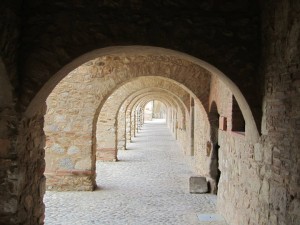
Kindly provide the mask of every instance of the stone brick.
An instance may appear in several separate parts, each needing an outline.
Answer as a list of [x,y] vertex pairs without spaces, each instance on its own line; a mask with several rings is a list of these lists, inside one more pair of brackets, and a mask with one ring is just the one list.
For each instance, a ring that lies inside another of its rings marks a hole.
[[206,193],[208,192],[208,188],[207,181],[205,177],[193,176],[189,178],[189,187],[190,193],[200,194],[201,193]]

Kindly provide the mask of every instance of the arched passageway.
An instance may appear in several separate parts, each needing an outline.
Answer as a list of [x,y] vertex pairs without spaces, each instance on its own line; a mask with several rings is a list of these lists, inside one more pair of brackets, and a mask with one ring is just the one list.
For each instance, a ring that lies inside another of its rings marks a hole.
[[[81,190],[92,190],[96,185],[96,179],[97,122],[106,100],[121,87],[139,77],[161,77],[170,79],[186,91],[187,95],[167,96],[172,90],[161,90],[157,87],[149,87],[149,93],[145,93],[146,88],[128,94],[115,112],[115,145],[112,149],[116,154],[119,147],[124,148],[139,131],[142,120],[141,113],[143,104],[152,98],[163,101],[167,105],[168,125],[174,133],[184,153],[190,156],[198,175],[217,179],[218,174],[209,169],[222,172],[218,185],[218,208],[230,225],[283,224],[300,225],[299,148],[300,85],[299,78],[300,63],[299,31],[300,23],[299,16],[300,0],[264,1],[186,1],[182,0],[162,1],[79,1],[54,0],[50,1],[18,0],[1,2],[0,83],[0,223],[8,225],[25,224],[44,224],[44,207],[45,175],[58,183],[52,187],[70,188]],[[57,98],[57,108],[46,106],[45,101],[49,95],[71,72],[85,79],[71,84],[69,89],[62,88]],[[57,160],[46,159],[50,152],[56,154]],[[64,117],[64,111],[59,112],[59,106],[73,116]],[[54,113],[53,124],[44,124]],[[46,138],[43,130],[54,133]],[[157,48],[131,45],[146,45],[163,47]],[[45,152],[47,169],[45,174]],[[77,103],[76,98],[83,99]]]
[[[196,174],[205,177],[210,187],[210,191],[214,193],[219,190],[219,206],[224,206],[233,200],[226,193],[234,186],[244,186],[239,178],[233,182],[229,178],[236,167],[227,168],[227,160],[238,161],[241,157],[230,152],[233,145],[236,150],[245,145],[253,146],[256,142],[258,134],[252,114],[242,95],[234,84],[223,74],[212,66],[202,61],[183,54],[164,49],[127,47],[123,49],[122,55],[117,48],[107,49],[93,52],[89,55],[85,55],[57,74],[55,79],[46,85],[45,92],[54,87],[47,100],[47,110],[45,118],[46,148],[46,163],[47,189],[75,191],[82,190],[93,190],[97,188],[96,175],[96,161],[118,161],[118,153],[120,149],[126,149],[128,145],[138,133],[144,121],[144,115],[143,111],[146,103],[154,99],[158,100],[164,103],[166,107],[166,118],[167,124],[181,148],[183,153],[191,157],[191,164]],[[246,129],[238,136],[232,135],[233,98],[241,108],[240,116],[246,121]],[[215,110],[211,106],[215,104],[219,111],[214,120],[224,119],[226,126],[222,127],[216,127],[217,122],[210,119],[210,115]],[[86,59],[91,59],[71,71],[71,68]],[[217,146],[223,149],[222,154],[216,154]],[[46,93],[40,92],[37,97],[43,97]],[[33,113],[30,106],[27,113]],[[62,75],[69,70],[67,77]],[[97,176],[101,180],[101,172]],[[239,140],[238,144],[231,143]],[[63,78],[58,84],[55,82]],[[219,177],[221,171],[224,176]]]
[[[93,192],[48,192],[45,197],[46,209],[46,225],[61,223],[67,225],[79,224],[83,225],[96,224],[130,224],[134,225],[145,224],[201,224],[200,218],[201,214],[216,214],[216,196],[207,194],[199,195],[189,193],[189,188],[188,181],[190,176],[195,175],[195,172],[190,162],[190,157],[184,155],[174,137],[163,120],[153,120],[145,123],[134,139],[128,146],[128,150],[121,151],[118,156],[119,162],[97,162],[97,179],[98,189]],[[225,221],[216,221],[208,224],[225,225]],[[220,220],[220,216],[214,220]],[[59,205],[60,210],[56,210]]]

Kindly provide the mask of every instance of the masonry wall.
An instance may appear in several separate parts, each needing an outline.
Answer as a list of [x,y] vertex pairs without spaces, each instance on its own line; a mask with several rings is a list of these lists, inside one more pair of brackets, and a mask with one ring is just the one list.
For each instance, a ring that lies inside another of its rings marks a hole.
[[210,155],[210,149],[208,149],[210,141],[209,130],[208,118],[206,113],[203,108],[203,106],[200,106],[198,102],[196,100],[195,107],[195,114],[194,135],[194,156],[195,160],[196,172],[202,176],[209,177],[210,177],[209,173],[210,169],[209,167],[210,163],[210,159],[209,161]]
[[22,120],[19,129],[19,136],[17,141],[18,153],[18,167],[14,167],[18,172],[18,177],[11,175],[14,180],[18,181],[18,186],[14,188],[20,191],[20,196],[18,199],[12,198],[8,201],[11,203],[17,203],[16,200],[18,201],[18,215],[16,220],[12,224],[44,224],[44,203],[40,200],[44,197],[46,179],[44,175],[45,168],[44,151],[45,141],[43,129],[44,120],[43,116],[45,112],[45,106],[38,110],[35,116]]
[[[18,66],[19,54],[20,28],[21,19],[20,10],[22,5],[22,1],[15,0],[1,2],[0,11],[0,103],[0,198],[0,223],[8,225],[29,222],[36,224],[41,224],[43,219],[44,208],[41,200],[43,196],[43,190],[39,191],[39,182],[43,183],[43,175],[42,177],[43,168],[40,156],[42,156],[41,152],[39,148],[43,145],[42,133],[41,126],[42,118],[27,118],[20,122],[20,114],[18,111],[18,107],[19,83],[20,85]],[[37,155],[26,154],[28,150]],[[34,169],[29,167],[30,162],[35,167]],[[37,194],[30,195],[32,192]],[[29,178],[31,182],[27,182]],[[28,173],[33,172],[33,174]]]
[[[253,225],[258,224],[268,224],[268,210],[264,201],[268,198],[268,193],[269,187],[265,179],[269,175],[259,168],[263,164],[262,149],[259,142],[254,142],[249,138],[249,134],[232,131],[232,122],[234,118],[232,101],[233,97],[231,91],[219,80],[214,76],[211,83],[209,103],[210,107],[208,115],[210,123],[208,132],[209,134],[209,146],[206,146],[208,150],[210,149],[211,153],[206,162],[209,162],[209,172],[208,177],[210,178],[212,191],[217,190],[218,198],[218,208],[221,213],[230,224],[249,224]],[[218,171],[217,166],[220,171],[220,179],[218,185],[217,182]],[[212,186],[217,183],[217,187]]]
[[298,1],[283,1],[281,2],[264,2],[262,6],[265,10],[263,16],[263,53],[262,72],[265,76],[265,88],[263,125],[261,137],[256,144],[248,140],[245,136],[230,132],[219,131],[221,180],[218,198],[218,208],[227,220],[235,224],[291,224],[295,225],[300,223],[299,182],[299,111],[299,73],[299,39],[299,12],[300,6]]
[[263,123],[262,136],[263,152],[269,154],[269,161],[263,166],[272,176],[268,179],[269,189],[269,195],[268,208],[270,212],[270,219],[273,224],[291,224],[295,225],[300,223],[300,187],[299,183],[300,177],[300,152],[299,148],[300,144],[300,83],[300,21],[299,15],[300,9],[300,2],[296,0],[274,2],[269,1],[263,2],[264,13],[263,14],[263,52],[264,60],[262,66],[262,71],[265,76],[264,118]]

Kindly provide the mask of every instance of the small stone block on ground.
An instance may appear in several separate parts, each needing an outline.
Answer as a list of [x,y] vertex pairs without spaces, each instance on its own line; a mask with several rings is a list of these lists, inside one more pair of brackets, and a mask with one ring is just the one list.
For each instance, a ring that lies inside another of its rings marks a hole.
[[207,181],[205,177],[197,176],[193,176],[191,177],[190,177],[189,181],[190,193],[197,193],[195,194],[202,193],[206,193],[208,192],[208,188]]

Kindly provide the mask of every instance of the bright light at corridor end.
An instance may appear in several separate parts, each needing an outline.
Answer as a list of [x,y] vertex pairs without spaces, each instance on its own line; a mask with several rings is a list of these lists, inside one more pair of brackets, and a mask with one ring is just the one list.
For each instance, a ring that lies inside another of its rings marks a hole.
[[161,119],[166,120],[166,108],[165,104],[164,104],[160,101],[156,100],[152,100],[147,103],[144,109],[144,115],[145,121],[151,121],[154,119]]

